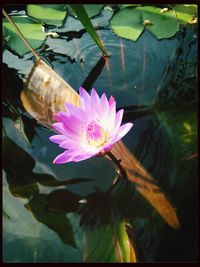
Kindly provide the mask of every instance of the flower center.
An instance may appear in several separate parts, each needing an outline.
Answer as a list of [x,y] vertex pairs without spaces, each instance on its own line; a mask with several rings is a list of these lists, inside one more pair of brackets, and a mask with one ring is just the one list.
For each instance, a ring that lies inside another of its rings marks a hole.
[[92,145],[93,146],[97,147],[102,146],[105,142],[107,138],[107,134],[104,130],[100,125],[93,121],[87,126],[86,131],[86,136],[88,143]]

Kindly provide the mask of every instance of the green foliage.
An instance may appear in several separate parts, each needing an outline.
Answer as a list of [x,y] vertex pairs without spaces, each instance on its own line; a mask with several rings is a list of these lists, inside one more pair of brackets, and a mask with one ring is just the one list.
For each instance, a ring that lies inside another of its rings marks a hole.
[[181,24],[185,24],[189,23],[192,24],[193,18],[195,18],[197,15],[197,5],[189,5],[183,4],[181,5],[179,4],[175,6],[175,9],[176,15],[178,19]]
[[[105,5],[97,4],[85,4],[83,5],[82,5],[86,11],[88,16],[90,17],[88,18],[91,18],[98,15],[103,7]],[[73,16],[76,16],[76,14],[74,10],[71,6],[72,5],[66,5],[68,9],[69,14]]]
[[71,4],[71,8],[73,9],[76,14],[78,18],[81,22],[87,31],[98,46],[105,55],[107,54],[105,49],[98,35],[95,30],[89,17],[83,5],[79,5]]
[[85,228],[84,246],[83,249],[83,258],[84,262],[136,262],[136,258],[131,242],[128,237],[126,230],[126,226],[125,222],[121,222],[116,220],[115,224],[107,224],[99,226],[92,230],[88,228]]
[[169,11],[162,13],[160,8],[155,7],[151,6],[140,6],[142,7],[137,7],[133,9],[127,8],[120,10],[112,19],[110,23],[113,30],[116,34],[122,37],[136,41],[142,32],[146,27],[151,33],[159,39],[165,38],[169,38],[176,34],[179,28],[178,22],[173,12]]
[[160,8],[158,8],[150,6],[139,7],[137,9],[142,11],[143,21],[148,20],[149,20],[153,23],[149,25],[147,23],[146,27],[153,35],[159,39],[168,38],[174,36],[179,29],[179,25],[177,20],[172,11],[169,11],[162,13]]
[[57,25],[58,26],[62,25],[63,21],[66,16],[66,9],[64,5],[60,4],[42,4],[40,5],[31,4],[27,5],[27,11],[28,15],[42,22],[49,24]]
[[103,7],[103,5],[99,4],[85,4],[83,5],[89,17],[91,18],[99,14],[101,10]]
[[111,20],[110,24],[112,28],[112,29],[118,36],[129,39],[135,41],[136,41],[144,29],[144,25],[142,23],[141,12],[139,11],[135,8],[136,9],[124,9],[118,12]]
[[121,9],[128,7],[133,7],[140,6],[140,4],[121,4],[120,6],[120,10]]
[[[45,39],[46,35],[42,30],[42,24],[38,23],[34,20],[28,17],[20,16],[12,16],[11,18],[17,26],[26,39],[34,49],[36,49],[42,45]],[[5,19],[3,19],[3,37],[6,42],[8,46],[9,47],[19,55],[21,56],[30,51],[24,43],[23,43],[18,34],[11,24]]]

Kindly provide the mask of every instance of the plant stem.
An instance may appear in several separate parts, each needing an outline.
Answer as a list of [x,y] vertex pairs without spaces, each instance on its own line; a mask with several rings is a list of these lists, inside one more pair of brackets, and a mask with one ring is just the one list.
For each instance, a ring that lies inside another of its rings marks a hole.
[[125,177],[123,178],[127,179],[127,175],[126,172],[120,163],[121,163],[121,162],[120,158],[119,160],[111,153],[113,152],[107,152],[107,154],[112,160],[116,165],[117,166],[119,170],[120,176]]
[[117,176],[110,187],[109,188],[106,193],[106,195],[111,193],[111,192],[116,186],[120,180],[121,176],[119,175],[118,175]]
[[19,29],[10,17],[3,8],[2,10],[3,14],[6,18],[11,24],[18,34],[21,39],[24,43],[30,50],[33,54],[37,60],[40,60],[40,57],[28,42],[23,35]]

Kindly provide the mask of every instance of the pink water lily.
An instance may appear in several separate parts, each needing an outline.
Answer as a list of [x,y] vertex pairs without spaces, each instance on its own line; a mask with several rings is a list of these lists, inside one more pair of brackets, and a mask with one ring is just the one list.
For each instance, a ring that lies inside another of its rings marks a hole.
[[61,134],[57,135],[54,135],[49,138],[52,142],[59,144],[59,147],[66,149],[63,153],[59,155],[54,159],[53,163],[60,164],[70,162],[76,162],[84,160],[101,153],[104,153],[110,150],[115,142],[119,141],[132,127],[133,123],[127,123],[121,126],[124,110],[122,109],[116,112],[116,102],[111,95],[109,101],[104,93],[100,98],[94,88],[91,91],[91,96],[82,87],[79,89],[80,99],[80,108],[69,103],[65,103],[66,112],[59,112],[54,115],[55,119],[58,122],[52,124],[53,128]]

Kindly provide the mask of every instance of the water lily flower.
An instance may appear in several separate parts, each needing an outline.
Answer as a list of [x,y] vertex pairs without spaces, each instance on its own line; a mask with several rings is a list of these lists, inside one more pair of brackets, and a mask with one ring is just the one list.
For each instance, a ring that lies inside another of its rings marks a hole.
[[65,103],[66,112],[57,112],[54,117],[57,122],[52,124],[53,128],[61,134],[51,136],[49,139],[53,142],[60,145],[58,146],[66,150],[63,153],[59,155],[54,159],[53,163],[60,164],[70,162],[76,162],[84,160],[96,155],[105,153],[111,149],[114,143],[118,141],[132,128],[133,124],[131,123],[127,123],[121,126],[124,110],[122,109],[116,112],[116,102],[113,96],[108,100],[104,92],[100,99],[95,89],[91,89],[91,95],[88,94],[86,90],[81,87],[79,90],[80,98],[80,107],[78,107],[69,103]]

